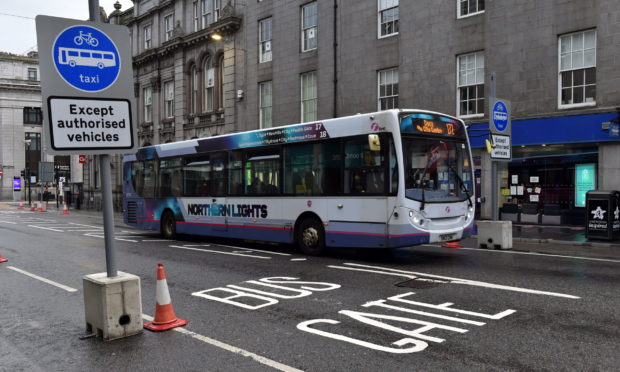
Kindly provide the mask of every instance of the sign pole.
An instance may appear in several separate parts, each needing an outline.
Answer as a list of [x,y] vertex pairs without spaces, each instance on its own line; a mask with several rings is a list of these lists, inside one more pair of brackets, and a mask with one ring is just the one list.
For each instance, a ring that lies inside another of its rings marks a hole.
[[[106,260],[107,277],[111,278],[117,276],[115,248],[114,243],[114,228],[113,207],[111,187],[110,162],[110,158],[108,154],[101,154],[99,160],[100,172],[102,179],[102,200],[104,223],[105,250]],[[89,9],[90,21],[100,23],[100,17],[99,0],[89,0]]]
[[[492,171],[492,176],[491,174],[492,182],[492,199],[491,203],[492,211],[492,221],[498,221],[498,171],[497,162],[493,159],[491,159]],[[490,97],[496,97],[496,79],[495,72],[491,72],[491,82]],[[493,113],[490,111],[489,115],[490,119]],[[489,124],[492,125],[491,122],[491,118]]]

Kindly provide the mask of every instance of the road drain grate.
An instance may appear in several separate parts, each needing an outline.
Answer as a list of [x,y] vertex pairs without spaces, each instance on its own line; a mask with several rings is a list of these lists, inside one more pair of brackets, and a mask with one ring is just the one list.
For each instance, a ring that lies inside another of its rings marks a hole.
[[450,283],[450,281],[419,277],[413,279],[401,282],[396,284],[397,287],[402,287],[418,289],[427,289],[436,287],[440,285]]

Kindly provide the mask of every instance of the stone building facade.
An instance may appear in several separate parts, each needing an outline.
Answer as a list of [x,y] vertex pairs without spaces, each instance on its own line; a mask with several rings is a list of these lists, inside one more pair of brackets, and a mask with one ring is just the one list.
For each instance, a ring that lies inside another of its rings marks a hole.
[[[490,160],[481,149],[488,130],[488,106],[492,72],[496,78],[496,95],[512,101],[513,141],[513,162],[500,164],[502,202],[557,204],[575,214],[584,214],[577,204],[575,172],[579,164],[595,164],[597,188],[620,189],[620,150],[617,126],[620,94],[617,88],[620,76],[616,61],[620,52],[620,10],[614,0],[556,0],[541,2],[522,0],[457,0],[437,2],[390,0],[136,0],[132,9],[110,13],[110,22],[124,24],[131,29],[140,144],[146,145],[322,119],[395,107],[428,109],[462,117],[470,126],[475,155],[481,216],[490,217]],[[539,190],[511,195],[513,175],[524,189]],[[219,42],[212,38],[218,33],[224,37]]]

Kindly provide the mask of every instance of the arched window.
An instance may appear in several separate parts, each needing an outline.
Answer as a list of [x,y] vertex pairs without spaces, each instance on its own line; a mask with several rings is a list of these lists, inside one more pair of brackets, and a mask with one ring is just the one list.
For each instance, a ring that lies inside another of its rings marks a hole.
[[217,82],[218,102],[218,108],[221,109],[224,107],[224,78],[223,80],[224,74],[224,57],[222,54],[219,58],[218,63],[218,72],[217,70],[218,76]]
[[204,63],[204,98],[203,111],[209,112],[214,110],[214,98],[215,76],[215,70],[213,65],[213,61],[211,57],[207,57]]
[[196,113],[197,111],[198,84],[198,73],[196,67],[197,66],[192,66],[190,76],[190,92],[191,96],[190,103],[190,113]]

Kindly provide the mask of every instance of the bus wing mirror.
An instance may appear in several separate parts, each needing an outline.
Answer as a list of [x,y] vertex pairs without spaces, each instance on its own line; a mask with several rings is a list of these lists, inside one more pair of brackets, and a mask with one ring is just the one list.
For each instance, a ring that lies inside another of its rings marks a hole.
[[381,150],[381,146],[380,139],[378,134],[370,134],[369,133],[368,138],[369,147],[371,151],[379,151]]

